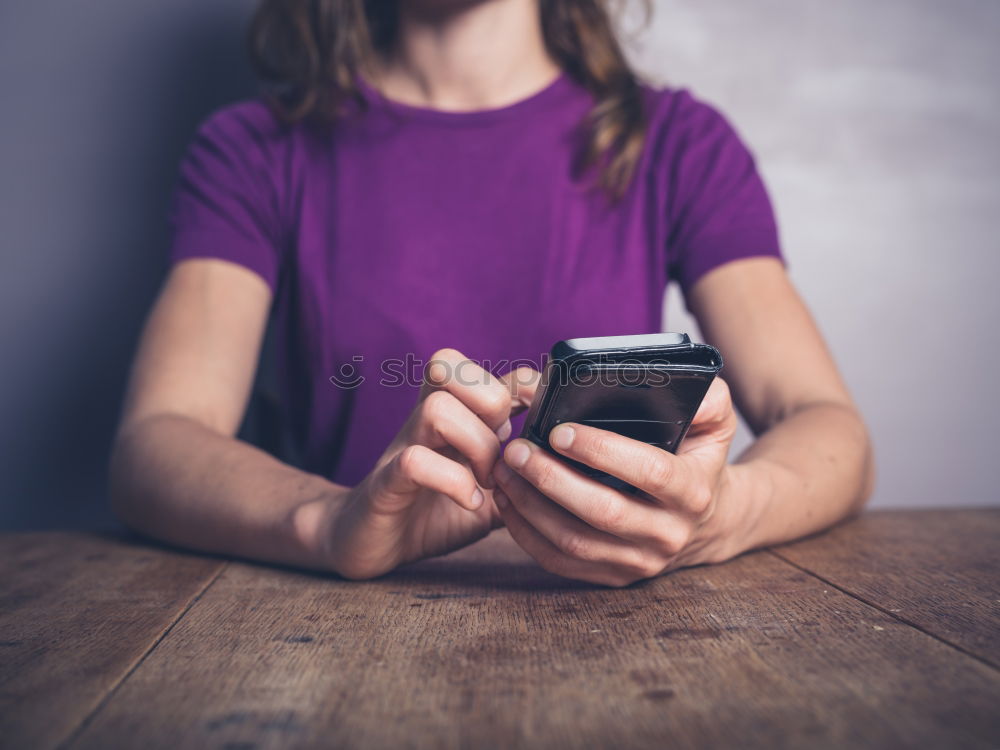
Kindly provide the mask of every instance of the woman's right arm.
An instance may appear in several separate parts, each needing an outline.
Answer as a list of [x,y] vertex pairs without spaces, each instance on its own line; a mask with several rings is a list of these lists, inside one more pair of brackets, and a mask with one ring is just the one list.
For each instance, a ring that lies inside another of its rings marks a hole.
[[320,554],[322,518],[343,501],[347,489],[287,465],[234,437],[243,417],[252,384],[271,301],[271,290],[258,275],[236,264],[211,258],[180,262],[171,272],[142,335],[111,460],[111,499],[117,515],[131,527],[157,538],[197,549],[307,567],[328,567]]
[[450,551],[484,536],[501,522],[488,492],[501,441],[509,435],[512,400],[506,385],[453,350],[441,350],[430,359],[418,403],[371,473],[357,487],[347,488],[289,466],[235,438],[249,396],[271,301],[271,290],[259,275],[239,265],[215,259],[194,259],[176,264],[153,310],[142,337],[111,462],[112,505],[124,523],[151,536],[198,550],[334,571],[351,578],[375,577],[407,562]]

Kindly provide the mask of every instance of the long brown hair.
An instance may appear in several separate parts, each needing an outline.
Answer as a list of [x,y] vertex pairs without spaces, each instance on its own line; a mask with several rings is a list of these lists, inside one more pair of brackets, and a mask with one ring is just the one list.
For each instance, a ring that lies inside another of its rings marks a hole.
[[[290,124],[314,116],[336,119],[346,101],[362,101],[357,86],[357,75],[369,69],[376,56],[388,52],[394,42],[397,24],[397,3],[389,0],[262,0],[251,25],[249,39],[252,61],[274,112]],[[626,60],[614,32],[608,0],[539,0],[543,35],[548,52],[571,78],[591,92],[595,103],[586,120],[578,162],[580,169],[599,168],[598,184],[618,198],[628,186],[642,150],[646,125],[640,81]]]

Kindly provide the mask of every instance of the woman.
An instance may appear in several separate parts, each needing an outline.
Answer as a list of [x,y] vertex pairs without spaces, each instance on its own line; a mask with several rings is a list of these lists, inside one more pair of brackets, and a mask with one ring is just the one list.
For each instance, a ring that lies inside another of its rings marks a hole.
[[[204,123],[182,166],[174,213],[173,266],[142,338],[112,462],[113,499],[121,518],[143,532],[188,547],[368,577],[469,544],[500,525],[544,567],[563,576],[620,586],[681,566],[715,561],[823,529],[860,508],[872,489],[872,461],[866,430],[809,315],[786,277],[770,205],[751,156],[722,116],[684,91],[651,89],[639,83],[614,41],[604,0],[265,0],[252,30],[253,56],[270,96],[224,109]],[[677,279],[704,334],[726,357],[725,377],[711,388],[679,456],[590,427],[567,424],[551,433],[556,451],[618,476],[642,491],[629,496],[592,481],[522,439],[506,442],[534,391],[528,370],[497,378],[511,361],[536,361],[560,338],[658,331],[667,278]],[[299,470],[234,438],[243,415],[268,316],[273,315],[284,405],[303,457]],[[726,461],[736,422],[734,400],[758,437],[732,465]],[[427,362],[419,391],[399,381],[419,362]]]

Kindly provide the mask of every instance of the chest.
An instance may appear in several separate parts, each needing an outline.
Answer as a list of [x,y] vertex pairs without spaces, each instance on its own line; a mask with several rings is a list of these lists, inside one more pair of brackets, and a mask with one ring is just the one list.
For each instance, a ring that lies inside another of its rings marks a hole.
[[313,314],[342,324],[331,329],[325,346],[335,360],[350,352],[379,347],[386,353],[451,346],[489,353],[536,354],[559,337],[633,332],[648,328],[656,314],[665,282],[661,224],[652,194],[637,188],[617,202],[574,177],[574,151],[560,146],[557,134],[486,139],[449,139],[441,132],[400,143],[385,138],[379,148],[333,149],[328,164],[304,191],[296,249],[299,285],[308,288],[303,298]]

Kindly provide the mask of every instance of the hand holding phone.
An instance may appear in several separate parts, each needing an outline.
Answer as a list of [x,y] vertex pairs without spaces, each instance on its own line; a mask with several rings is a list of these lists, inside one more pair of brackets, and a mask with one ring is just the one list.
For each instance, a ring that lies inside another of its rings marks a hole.
[[510,442],[493,471],[498,485],[492,497],[505,526],[517,543],[549,571],[567,577],[620,587],[677,567],[725,559],[732,555],[733,508],[739,507],[741,487],[728,467],[727,457],[737,423],[728,386],[716,376],[723,359],[713,347],[693,343],[683,333],[597,339],[574,339],[556,344],[540,382],[534,393],[522,437]]
[[[530,408],[521,436],[554,454],[549,444],[549,432],[562,422],[573,422],[611,431],[676,453],[704,396],[723,364],[720,352],[710,345],[694,343],[683,332],[639,335],[572,339],[556,343],[542,374],[542,381]],[[565,458],[581,472],[613,487],[625,490],[629,485],[601,471]]]

